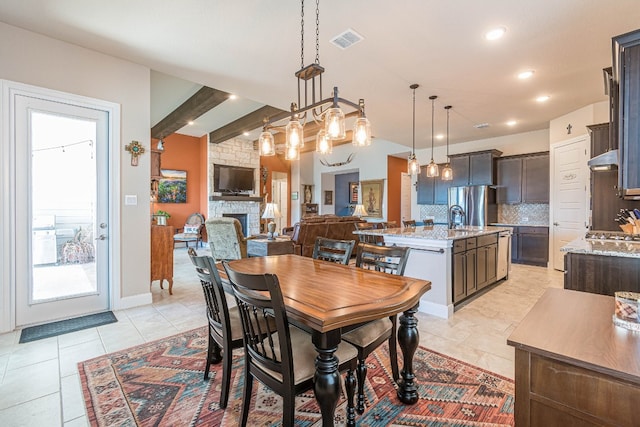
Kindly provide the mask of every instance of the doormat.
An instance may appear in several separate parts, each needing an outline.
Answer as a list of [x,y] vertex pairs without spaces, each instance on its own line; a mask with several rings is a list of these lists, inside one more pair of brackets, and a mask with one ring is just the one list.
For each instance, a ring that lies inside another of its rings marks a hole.
[[112,323],[117,322],[117,317],[110,311],[100,313],[59,321],[26,328],[21,331],[19,343],[25,343],[51,337],[86,329]]

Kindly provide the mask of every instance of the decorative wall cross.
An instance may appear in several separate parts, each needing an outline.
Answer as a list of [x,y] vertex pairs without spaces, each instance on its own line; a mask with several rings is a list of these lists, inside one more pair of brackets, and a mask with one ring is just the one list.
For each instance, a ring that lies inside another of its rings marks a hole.
[[138,157],[145,152],[145,148],[137,141],[132,141],[131,143],[125,146],[125,150],[131,153],[131,165],[133,166],[137,166],[138,164]]
[[567,128],[566,126],[567,132],[567,134],[571,134],[571,131],[573,126],[570,124],[568,124]]

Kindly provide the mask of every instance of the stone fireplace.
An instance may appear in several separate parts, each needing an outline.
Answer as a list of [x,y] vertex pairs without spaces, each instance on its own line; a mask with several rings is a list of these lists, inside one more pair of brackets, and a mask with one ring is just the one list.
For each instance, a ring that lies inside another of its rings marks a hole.
[[[253,142],[235,138],[219,144],[209,144],[208,180],[209,196],[208,217],[216,217],[242,215],[246,215],[243,232],[248,236],[260,233],[260,217],[263,200],[259,195],[260,182],[259,173],[260,163],[258,150],[254,149]],[[213,192],[213,164],[220,164],[254,168],[254,187],[257,193],[250,196],[226,196]]]

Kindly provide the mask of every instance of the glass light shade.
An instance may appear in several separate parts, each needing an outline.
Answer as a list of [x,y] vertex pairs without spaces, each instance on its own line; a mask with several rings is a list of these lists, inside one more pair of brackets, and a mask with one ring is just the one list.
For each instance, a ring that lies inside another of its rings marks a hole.
[[272,156],[276,154],[275,149],[275,144],[273,135],[269,131],[264,131],[260,134],[258,143],[260,156]]
[[443,168],[441,173],[441,177],[443,181],[449,181],[453,179],[453,171],[449,163],[447,163]]
[[431,158],[431,161],[427,167],[427,177],[437,177],[439,174],[439,168],[437,164]]
[[411,154],[408,159],[408,174],[413,175],[418,175],[420,171],[420,167],[419,163],[416,158],[415,154]]
[[304,140],[303,127],[298,120],[290,120],[287,124],[285,129],[286,137],[286,147],[289,148],[289,147],[302,148],[304,145]]
[[352,215],[355,216],[361,217],[363,216],[367,216],[368,214],[363,204],[357,204]]
[[164,143],[163,139],[160,139],[157,144],[157,150],[162,151],[164,151]]
[[353,139],[352,144],[358,146],[367,146],[371,144],[371,129],[369,120],[365,117],[360,117],[356,119],[354,124]]
[[339,107],[334,107],[328,109],[325,114],[325,130],[329,138],[334,139],[342,139],[346,137],[345,122],[345,115]]
[[323,154],[328,154],[332,153],[333,144],[332,140],[328,138],[324,130],[320,130],[316,136],[316,152]]
[[299,147],[291,146],[285,148],[285,160],[298,160],[299,158]]

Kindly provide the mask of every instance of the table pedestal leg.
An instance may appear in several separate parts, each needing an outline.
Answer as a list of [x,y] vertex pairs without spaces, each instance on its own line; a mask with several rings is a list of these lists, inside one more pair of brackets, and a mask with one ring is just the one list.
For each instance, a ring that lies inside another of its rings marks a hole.
[[323,427],[334,427],[334,415],[340,393],[340,379],[338,369],[338,360],[334,354],[340,341],[340,330],[335,330],[323,333],[313,331],[313,342],[318,353],[315,364],[316,370],[314,377],[314,393],[322,414],[322,423]]
[[414,354],[419,344],[419,333],[417,327],[417,320],[414,316],[417,310],[417,305],[411,309],[406,311],[399,317],[398,340],[403,356],[403,368],[401,372],[401,377],[398,383],[398,387],[397,395],[401,402],[408,404],[413,404],[417,402],[418,398],[417,388],[414,382],[415,377],[412,363]]

